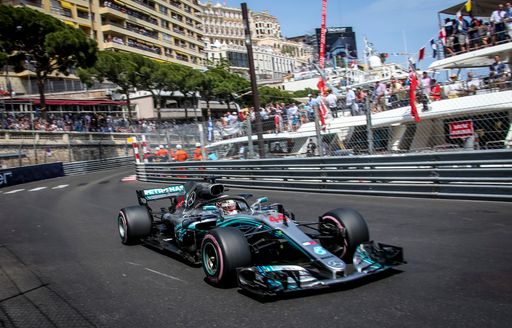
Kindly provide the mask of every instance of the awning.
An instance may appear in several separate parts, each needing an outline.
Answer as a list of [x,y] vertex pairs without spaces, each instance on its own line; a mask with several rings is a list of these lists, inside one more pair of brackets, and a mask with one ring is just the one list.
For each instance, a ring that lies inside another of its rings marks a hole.
[[89,12],[89,8],[79,5],[77,5],[77,10],[86,11],[84,12]]
[[[497,9],[498,4],[503,4],[507,1],[501,0],[472,0],[472,12],[474,16],[479,17],[490,17],[493,11]],[[439,13],[451,15],[456,15],[459,10],[461,11],[462,15],[468,16],[469,14],[463,8],[467,1],[465,1],[450,7],[439,12]]]
[[65,20],[63,20],[64,23],[68,25],[76,28],[78,25],[74,22],[69,21]]
[[73,8],[73,4],[69,3],[69,2],[61,0],[60,3],[62,7],[63,8],[72,10]]

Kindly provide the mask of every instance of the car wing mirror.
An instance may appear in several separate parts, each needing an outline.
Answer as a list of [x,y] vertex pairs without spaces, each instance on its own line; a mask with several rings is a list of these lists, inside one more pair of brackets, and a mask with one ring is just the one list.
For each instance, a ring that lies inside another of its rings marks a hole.
[[206,205],[202,207],[203,211],[215,211],[219,209],[214,205]]
[[261,204],[264,203],[268,202],[268,198],[266,197],[260,197],[262,198],[258,198],[255,203],[251,205],[251,208],[254,209],[261,209]]

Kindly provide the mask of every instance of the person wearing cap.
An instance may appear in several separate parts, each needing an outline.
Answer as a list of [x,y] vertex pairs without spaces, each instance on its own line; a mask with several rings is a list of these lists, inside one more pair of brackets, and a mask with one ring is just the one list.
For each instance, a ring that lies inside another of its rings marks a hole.
[[178,144],[176,147],[176,151],[174,155],[174,159],[177,161],[182,162],[187,160],[188,158],[188,154],[183,150],[181,145]]
[[167,161],[168,159],[168,155],[169,155],[167,150],[163,145],[159,145],[161,146],[157,147],[158,151],[154,154],[160,158],[160,160],[164,160]]
[[462,84],[458,79],[458,75],[457,74],[454,74],[450,75],[450,84],[448,84],[445,88],[445,92],[447,96],[449,99],[456,98],[463,95],[464,93],[464,88]]
[[201,161],[202,159],[202,154],[201,145],[200,143],[196,143],[196,148],[193,153],[193,160],[197,161]]

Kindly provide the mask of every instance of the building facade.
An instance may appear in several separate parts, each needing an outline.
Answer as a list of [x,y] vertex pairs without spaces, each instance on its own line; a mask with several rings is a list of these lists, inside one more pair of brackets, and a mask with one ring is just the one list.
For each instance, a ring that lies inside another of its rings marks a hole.
[[118,50],[137,53],[156,60],[167,62],[173,62],[196,68],[204,68],[204,46],[202,24],[199,14],[201,9],[196,0],[59,0],[2,0],[2,4],[18,6],[26,6],[57,18],[69,25],[80,29],[97,41],[99,50]]
[[[288,41],[282,37],[280,25],[276,17],[266,12],[250,12],[249,15],[256,74],[260,81],[281,80],[294,71],[299,70],[310,62],[313,51],[312,47],[301,42]],[[214,62],[228,59],[232,70],[244,74],[248,74],[248,61],[245,40],[244,24],[241,9],[225,6],[219,3],[214,4],[210,1],[204,3],[198,2],[202,10],[201,14],[203,25],[206,55],[207,61]]]

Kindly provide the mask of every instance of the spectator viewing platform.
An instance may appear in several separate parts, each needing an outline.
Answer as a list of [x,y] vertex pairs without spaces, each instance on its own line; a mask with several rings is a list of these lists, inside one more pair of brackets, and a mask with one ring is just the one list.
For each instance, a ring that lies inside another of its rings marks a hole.
[[440,26],[439,40],[442,47],[440,54],[445,57],[436,61],[429,66],[429,70],[489,67],[497,54],[509,65],[512,57],[512,7],[510,3],[497,0],[482,0],[480,1],[466,1],[443,10],[438,13]]

